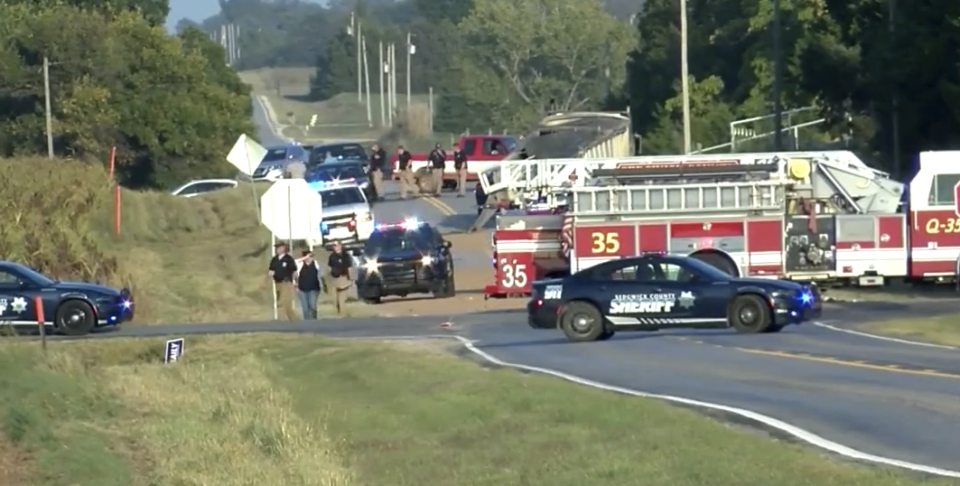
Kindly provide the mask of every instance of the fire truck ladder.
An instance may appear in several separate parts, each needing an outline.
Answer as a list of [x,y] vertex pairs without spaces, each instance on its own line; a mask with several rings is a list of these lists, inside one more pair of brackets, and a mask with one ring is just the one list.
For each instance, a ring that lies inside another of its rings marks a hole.
[[783,215],[785,210],[785,186],[778,180],[758,181],[708,182],[679,185],[675,184],[584,186],[571,189],[572,197],[571,214],[576,217],[602,216],[607,217],[616,215],[625,217],[663,213],[672,215],[686,213],[692,213],[696,215],[723,213],[758,215]]
[[504,160],[496,167],[486,170],[480,174],[480,181],[488,200],[488,205],[482,211],[480,216],[470,228],[471,233],[483,227],[498,211],[499,207],[495,204],[491,205],[489,201],[518,203],[522,208],[532,202],[539,201],[547,205],[556,206],[557,194],[565,192],[571,187],[583,183],[593,171],[608,165],[611,159],[577,159],[544,159]]

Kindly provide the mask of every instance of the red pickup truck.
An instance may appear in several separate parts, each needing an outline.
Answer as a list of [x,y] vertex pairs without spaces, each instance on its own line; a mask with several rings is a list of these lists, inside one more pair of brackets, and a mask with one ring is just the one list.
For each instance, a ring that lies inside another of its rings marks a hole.
[[[466,154],[468,162],[468,180],[473,181],[478,180],[478,173],[497,164],[517,147],[517,139],[511,136],[503,135],[468,135],[460,137],[459,146]],[[443,177],[445,187],[456,186],[456,173],[454,169],[452,147],[443,147],[447,155],[447,162]],[[411,154],[411,166],[418,181],[429,165],[429,153]],[[391,166],[396,177],[398,167],[397,156],[395,152],[391,158]]]

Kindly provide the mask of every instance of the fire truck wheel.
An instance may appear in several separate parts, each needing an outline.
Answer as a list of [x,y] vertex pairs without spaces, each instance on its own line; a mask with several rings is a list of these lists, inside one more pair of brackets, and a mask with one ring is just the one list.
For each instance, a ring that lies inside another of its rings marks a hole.
[[770,309],[766,302],[759,296],[751,294],[737,296],[729,308],[728,314],[728,318],[731,325],[736,331],[743,333],[763,333],[770,327],[772,322]]
[[600,340],[605,331],[603,317],[597,307],[589,303],[581,301],[574,301],[564,306],[563,311],[560,317],[560,326],[566,336],[570,341],[577,342],[587,342]]

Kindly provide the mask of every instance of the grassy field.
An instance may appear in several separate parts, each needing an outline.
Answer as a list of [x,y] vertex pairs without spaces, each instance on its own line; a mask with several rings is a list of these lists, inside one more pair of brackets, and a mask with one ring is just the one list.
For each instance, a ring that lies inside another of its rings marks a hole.
[[[400,142],[413,150],[426,151],[438,142],[448,145],[454,143],[455,135],[446,133],[432,133],[424,128],[429,126],[429,101],[427,95],[415,94],[411,97],[411,109],[407,110],[406,94],[399,94],[397,104],[400,113],[392,126],[381,123],[380,94],[370,94],[370,119],[368,119],[366,101],[358,101],[356,93],[345,93],[322,102],[312,102],[307,99],[313,68],[286,68],[267,68],[241,72],[240,77],[252,87],[254,96],[260,96],[268,104],[281,133],[287,138],[304,141],[345,140],[379,141],[391,146]],[[314,127],[309,126],[312,115],[318,115]]]
[[906,338],[954,346],[960,346],[960,314],[948,316],[927,317],[919,319],[906,319],[885,321],[868,324],[863,329],[873,332]]
[[512,485],[777,486],[882,486],[956,484],[843,461],[800,446],[774,441],[759,432],[726,425],[691,411],[652,400],[632,398],[582,387],[551,378],[489,368],[451,356],[440,344],[349,342],[299,336],[258,335],[188,338],[184,359],[170,367],[158,363],[162,340],[87,342],[53,346],[44,358],[32,343],[0,343],[0,426],[7,454],[0,455],[0,481],[5,486],[294,485],[391,486]]

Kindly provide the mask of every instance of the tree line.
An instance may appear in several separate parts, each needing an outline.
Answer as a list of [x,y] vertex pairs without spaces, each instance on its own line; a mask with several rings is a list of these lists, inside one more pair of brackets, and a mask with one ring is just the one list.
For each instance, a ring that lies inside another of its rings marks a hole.
[[248,87],[241,83],[235,71],[224,65],[224,51],[201,30],[187,29],[173,37],[162,26],[169,9],[166,0],[69,0],[30,1],[0,0],[0,157],[47,154],[46,103],[43,63],[48,60],[53,150],[58,157],[106,161],[112,147],[116,147],[117,178],[129,187],[168,187],[198,177],[231,174],[224,156],[239,133],[253,133]]

